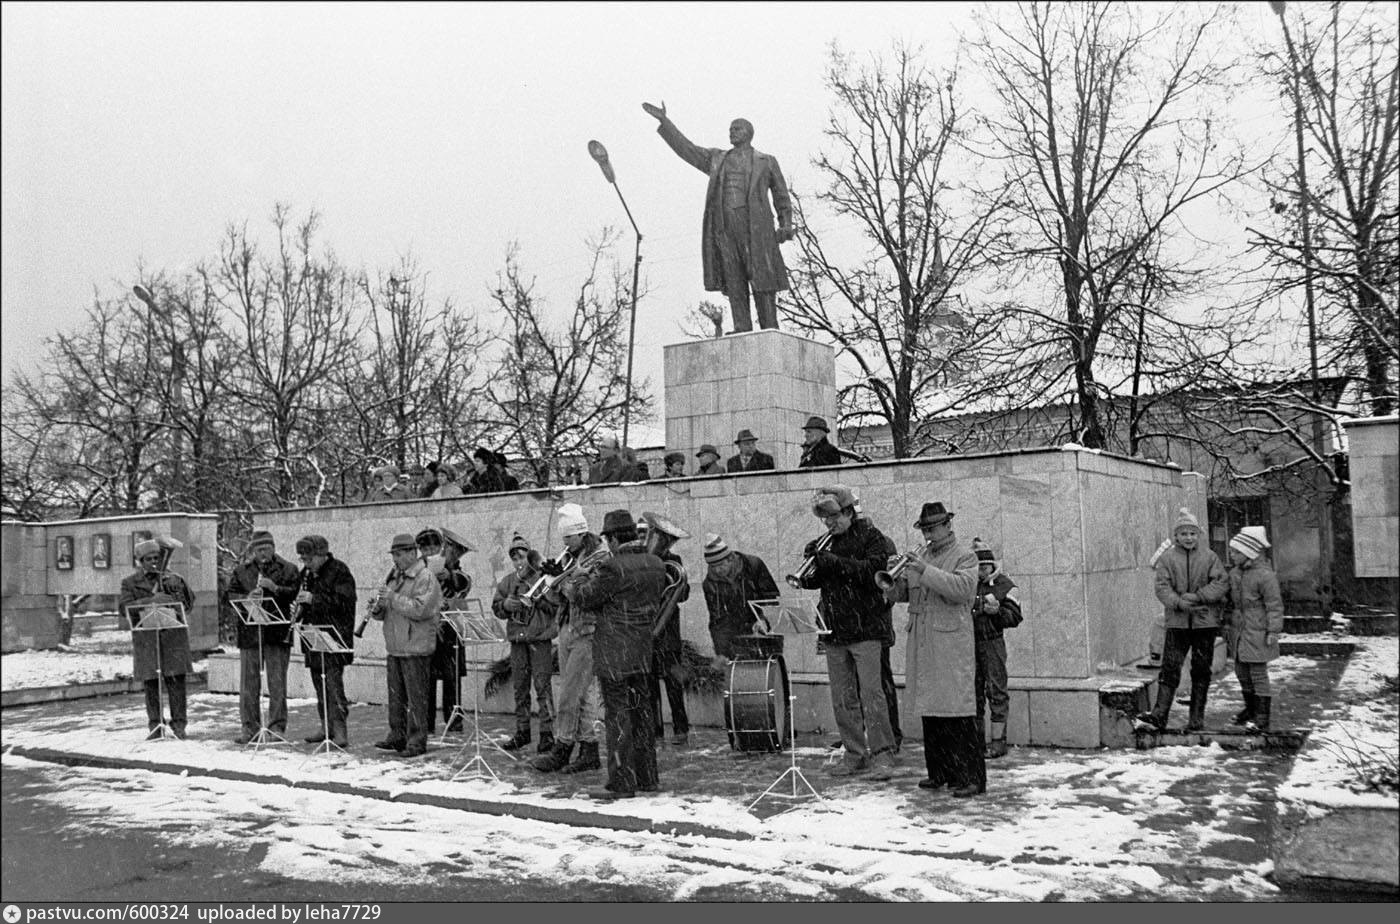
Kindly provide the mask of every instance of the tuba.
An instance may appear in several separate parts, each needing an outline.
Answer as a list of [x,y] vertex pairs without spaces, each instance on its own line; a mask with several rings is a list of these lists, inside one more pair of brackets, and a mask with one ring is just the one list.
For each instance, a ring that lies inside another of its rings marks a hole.
[[895,565],[888,570],[878,571],[874,576],[875,583],[883,591],[888,591],[895,585],[906,569],[911,559],[919,556],[930,548],[933,543],[929,542],[905,553]]
[[813,555],[806,557],[797,572],[786,575],[785,580],[787,584],[795,589],[801,589],[802,582],[811,576],[815,568],[815,554],[828,549],[834,540],[834,535],[829,531],[818,539],[813,550]]

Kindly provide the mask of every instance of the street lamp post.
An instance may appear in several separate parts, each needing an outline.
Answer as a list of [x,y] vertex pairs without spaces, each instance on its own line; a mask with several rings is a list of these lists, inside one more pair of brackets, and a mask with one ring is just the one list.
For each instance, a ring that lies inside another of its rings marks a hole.
[[[172,479],[171,492],[183,488],[182,475],[183,435],[181,418],[183,414],[182,398],[185,357],[182,352],[182,345],[177,339],[173,321],[167,317],[157,308],[153,294],[144,286],[138,284],[133,287],[133,293],[147,306],[153,320],[157,321],[168,335],[171,360],[171,387],[174,416],[172,455]],[[167,495],[167,506],[170,506],[170,491]]]
[[627,365],[624,405],[624,420],[621,446],[627,448],[629,429],[636,314],[641,256],[640,247],[642,236],[616,181],[615,174],[604,146],[596,140],[590,140],[588,147],[589,154],[598,164],[605,178],[613,187],[617,193],[634,231],[635,237],[635,251],[631,295]]

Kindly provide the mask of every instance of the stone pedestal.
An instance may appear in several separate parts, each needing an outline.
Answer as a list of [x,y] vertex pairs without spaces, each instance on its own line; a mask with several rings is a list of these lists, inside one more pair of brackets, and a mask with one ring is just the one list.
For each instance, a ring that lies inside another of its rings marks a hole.
[[832,428],[831,439],[835,443],[836,411],[835,348],[780,330],[760,330],[713,339],[664,346],[665,426],[667,451],[683,451],[688,458],[686,470],[692,474],[698,465],[694,455],[702,444],[713,443],[721,453],[721,464],[738,451],[734,441],[739,429],[751,429],[758,439],[757,449],[773,456],[778,470],[795,468],[801,456],[802,426],[811,415],[823,416]]

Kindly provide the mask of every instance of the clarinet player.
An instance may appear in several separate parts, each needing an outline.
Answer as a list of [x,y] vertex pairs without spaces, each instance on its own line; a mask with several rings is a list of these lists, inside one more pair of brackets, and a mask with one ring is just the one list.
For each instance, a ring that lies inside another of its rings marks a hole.
[[[237,641],[240,654],[240,713],[242,728],[234,743],[247,745],[261,729],[261,673],[266,670],[269,703],[267,729],[279,735],[285,735],[287,723],[286,682],[290,658],[291,626],[250,626],[239,620],[237,624]],[[272,533],[260,530],[254,532],[247,548],[250,559],[233,571],[229,586],[230,596],[266,595],[274,601],[283,615],[290,613],[301,584],[298,567],[276,554]]]
[[[353,631],[357,596],[355,580],[347,565],[330,554],[326,537],[311,534],[297,541],[296,552],[302,564],[301,589],[296,596],[294,621],[333,629],[345,646],[353,647]],[[318,733],[306,737],[306,742],[319,744],[329,738],[337,747],[348,748],[347,714],[348,710],[343,681],[344,667],[353,661],[353,653],[311,654],[304,641],[302,653],[318,698],[317,718],[323,725]]]

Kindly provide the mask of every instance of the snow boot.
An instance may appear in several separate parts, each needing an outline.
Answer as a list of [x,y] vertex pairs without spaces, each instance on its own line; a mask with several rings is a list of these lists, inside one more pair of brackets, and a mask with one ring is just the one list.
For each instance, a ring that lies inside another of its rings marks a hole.
[[1252,693],[1247,692],[1242,694],[1244,702],[1244,708],[1235,714],[1232,720],[1232,724],[1236,726],[1245,726],[1254,718],[1257,708],[1257,697]]
[[553,772],[561,770],[568,765],[574,746],[574,741],[556,741],[554,748],[549,753],[535,759],[531,765],[534,769],[543,772]]
[[539,742],[537,746],[537,754],[546,755],[553,751],[555,744],[555,739],[551,731],[542,731]]
[[504,751],[513,751],[521,749],[530,743],[532,739],[531,732],[527,729],[525,730],[516,732],[513,737],[502,743],[500,746]]
[[1155,706],[1151,711],[1138,714],[1135,729],[1141,731],[1161,731],[1165,729],[1175,690],[1166,688],[1159,683]]
[[1253,718],[1244,726],[1249,733],[1262,733],[1270,731],[1271,715],[1271,696],[1256,696],[1256,712]]
[[599,754],[599,742],[580,741],[578,752],[573,761],[566,766],[561,768],[560,772],[570,774],[600,769],[602,765]]
[[1186,731],[1202,731],[1204,727],[1204,715],[1208,694],[1209,684],[1192,682],[1190,695],[1188,721],[1186,727]]
[[1006,722],[993,722],[991,725],[992,739],[987,746],[985,752],[985,759],[995,759],[1005,756],[1008,751],[1006,736]]

